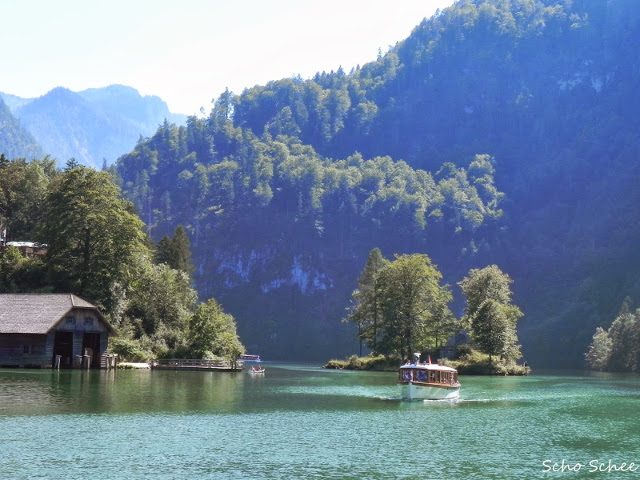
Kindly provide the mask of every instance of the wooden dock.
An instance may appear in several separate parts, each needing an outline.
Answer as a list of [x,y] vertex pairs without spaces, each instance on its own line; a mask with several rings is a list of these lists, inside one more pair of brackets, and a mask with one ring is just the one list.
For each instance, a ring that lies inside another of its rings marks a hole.
[[214,360],[192,359],[163,359],[151,361],[151,368],[158,370],[180,370],[203,371],[222,371],[231,372],[242,371],[243,364],[241,361],[233,362],[226,360]]

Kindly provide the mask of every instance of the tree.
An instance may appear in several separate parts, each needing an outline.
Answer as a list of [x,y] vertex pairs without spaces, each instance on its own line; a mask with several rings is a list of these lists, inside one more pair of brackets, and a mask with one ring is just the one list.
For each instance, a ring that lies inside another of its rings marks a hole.
[[227,358],[234,361],[243,353],[244,349],[236,333],[236,323],[232,315],[225,313],[221,305],[214,299],[210,299],[205,303],[201,303],[190,320],[190,330],[191,350],[194,356],[201,358],[211,358],[215,356]]
[[182,271],[190,275],[194,270],[191,260],[190,242],[185,230],[182,225],[178,225],[175,230],[172,241],[173,253],[172,268]]
[[72,157],[67,160],[67,161],[65,165],[65,172],[78,168],[80,165],[78,161],[73,157]]
[[448,287],[440,285],[442,276],[427,254],[400,255],[381,271],[378,278],[381,300],[382,319],[381,334],[378,350],[383,353],[397,353],[403,358],[408,357],[415,351],[433,347],[433,339],[429,334],[442,319],[451,317],[447,306],[453,299]]
[[[188,322],[197,302],[197,293],[191,286],[190,278],[186,273],[173,269],[166,264],[156,265],[143,265],[137,279],[130,292],[130,301],[126,314],[132,319],[139,321],[140,327],[136,333],[138,337],[145,335],[152,337],[160,337],[171,332],[185,332],[188,326]],[[169,349],[175,348],[178,340],[164,338]]]
[[603,371],[608,369],[610,359],[612,351],[612,341],[607,332],[603,328],[598,327],[595,334],[593,335],[593,339],[588,351],[585,355],[586,360],[592,369]]
[[490,356],[490,362],[494,355],[498,355],[504,360],[511,362],[521,357],[520,347],[517,343],[516,322],[523,315],[519,308],[511,304],[512,293],[510,287],[512,280],[494,264],[483,269],[471,269],[468,276],[458,283],[466,297],[465,322],[471,329],[471,334],[474,340],[481,349]]
[[46,261],[50,283],[59,291],[74,293],[108,309],[110,301],[110,288],[113,281],[127,286],[133,280],[132,267],[139,264],[135,261],[138,256],[149,257],[140,219],[134,214],[132,205],[123,199],[110,174],[79,166],[66,172],[52,182],[48,191],[41,231],[41,239],[49,245]]
[[171,238],[167,235],[163,235],[160,239],[155,246],[154,260],[156,264],[163,264],[170,265],[172,258],[172,243]]
[[18,291],[16,277],[22,265],[26,260],[22,256],[19,250],[14,247],[10,246],[0,250],[0,292],[5,293],[12,293]]
[[191,260],[190,242],[185,230],[180,224],[175,228],[173,239],[165,235],[159,240],[156,246],[155,259],[157,263],[164,263],[174,269],[182,271],[189,275],[193,273],[194,269]]
[[5,165],[0,176],[0,212],[5,218],[3,223],[12,238],[20,240],[36,240],[34,230],[37,224],[41,221],[44,201],[49,183],[57,173],[54,161],[46,157],[45,159],[28,162],[24,159],[13,160]]
[[389,262],[383,257],[379,248],[374,248],[369,254],[368,260],[358,281],[358,289],[354,290],[352,294],[353,304],[350,312],[346,320],[356,323],[358,327],[358,337],[360,341],[360,355],[362,355],[362,344],[363,342],[376,353],[377,345],[378,329],[381,318],[380,298],[377,279],[380,271],[387,266]]
[[629,309],[626,301],[620,313],[613,322],[608,331],[608,337],[611,342],[611,351],[608,368],[614,371],[629,371],[634,372],[638,370],[640,366],[639,362],[640,358],[640,310],[633,312]]
[[631,310],[631,299],[627,297],[624,301],[619,313],[612,323],[608,331],[600,327],[597,328],[588,351],[585,355],[586,360],[593,369],[600,370],[625,371],[636,372],[640,367],[640,308],[633,312]]

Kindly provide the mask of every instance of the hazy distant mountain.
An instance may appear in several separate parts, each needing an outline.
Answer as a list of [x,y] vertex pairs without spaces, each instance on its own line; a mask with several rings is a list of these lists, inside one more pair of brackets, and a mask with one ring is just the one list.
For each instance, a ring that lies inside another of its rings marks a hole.
[[11,113],[10,109],[3,101],[2,97],[0,97],[0,153],[2,153],[8,158],[12,158],[23,157],[29,159],[43,156],[42,150],[33,137],[20,123]]
[[177,123],[184,123],[186,116],[171,113],[164,101],[155,96],[141,96],[134,88],[118,85],[75,92],[61,87],[55,88],[43,96],[33,99],[23,99],[14,95],[0,94],[6,101],[13,114],[40,144],[45,153],[50,154],[58,160],[59,165],[64,165],[69,158],[75,158],[79,163],[97,168],[101,167],[104,161],[111,164],[120,156],[133,148],[141,136],[146,137],[154,133],[165,120]]
[[153,134],[161,123],[166,119],[171,123],[182,124],[186,122],[186,115],[170,113],[166,103],[160,98],[156,96],[141,96],[138,91],[130,87],[119,85],[112,85],[107,87],[89,89],[78,92],[80,96],[93,105],[99,108],[106,114],[122,117],[124,121],[139,127],[141,132],[145,137]]

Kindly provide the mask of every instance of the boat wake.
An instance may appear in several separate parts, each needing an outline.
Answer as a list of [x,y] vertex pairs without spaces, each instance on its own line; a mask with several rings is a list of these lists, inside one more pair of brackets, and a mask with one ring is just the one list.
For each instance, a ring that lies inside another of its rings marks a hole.
[[460,403],[463,401],[461,398],[447,399],[413,399],[413,400],[400,397],[387,397],[379,396],[374,398],[381,401],[402,402],[414,403],[435,404],[455,404]]

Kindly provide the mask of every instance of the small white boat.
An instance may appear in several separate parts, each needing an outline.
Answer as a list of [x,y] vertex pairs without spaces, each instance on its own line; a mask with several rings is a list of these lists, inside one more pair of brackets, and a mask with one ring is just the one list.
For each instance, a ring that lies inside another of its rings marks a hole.
[[429,363],[419,363],[420,354],[415,354],[416,358],[415,363],[407,363],[401,366],[399,370],[399,379],[398,383],[401,387],[401,395],[403,399],[414,400],[431,400],[454,399],[459,396],[460,388],[460,384],[458,380],[458,373],[454,368],[438,364],[432,364],[429,358]]
[[266,369],[260,366],[256,367],[251,367],[248,371],[248,373],[253,374],[264,374]]

